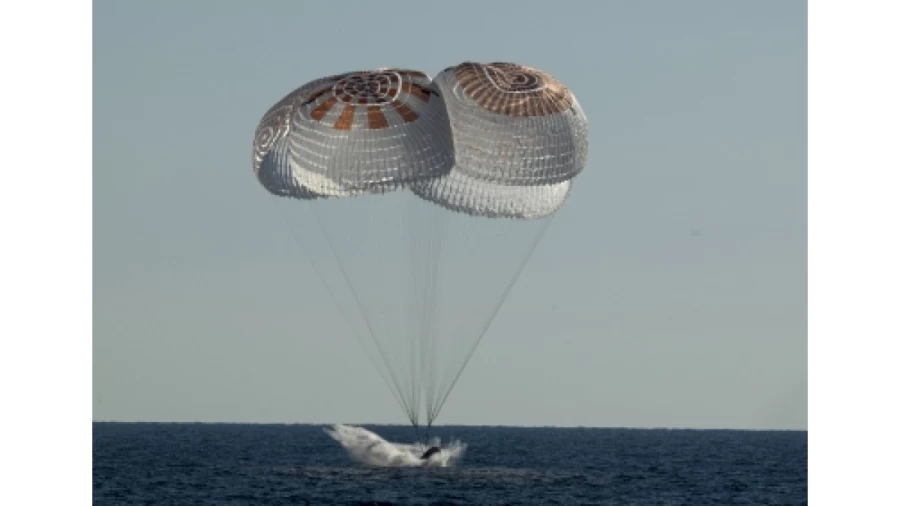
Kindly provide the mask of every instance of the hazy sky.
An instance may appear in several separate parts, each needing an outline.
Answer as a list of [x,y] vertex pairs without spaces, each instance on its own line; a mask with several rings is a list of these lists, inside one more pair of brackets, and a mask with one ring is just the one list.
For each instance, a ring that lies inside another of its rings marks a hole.
[[405,417],[343,322],[250,167],[252,134],[264,110],[293,88],[322,75],[394,65],[435,73],[461,61],[512,61],[539,67],[560,79],[576,94],[590,121],[590,161],[451,395],[437,423],[667,427],[807,428],[806,224],[806,3],[801,1],[435,2],[106,2],[94,4],[94,329],[93,416],[94,420],[405,423]]

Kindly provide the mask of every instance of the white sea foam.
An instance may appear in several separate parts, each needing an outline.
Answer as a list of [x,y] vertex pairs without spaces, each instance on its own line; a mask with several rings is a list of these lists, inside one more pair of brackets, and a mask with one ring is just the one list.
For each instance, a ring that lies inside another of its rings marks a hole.
[[[425,466],[448,467],[459,461],[465,452],[466,445],[459,441],[453,441],[443,447],[439,438],[433,438],[426,444],[415,444],[393,443],[385,440],[373,432],[360,427],[339,424],[325,429],[326,433],[341,444],[352,458],[357,461],[368,465],[384,467],[421,467]],[[437,446],[442,450],[425,460],[421,459],[422,454],[431,446]]]

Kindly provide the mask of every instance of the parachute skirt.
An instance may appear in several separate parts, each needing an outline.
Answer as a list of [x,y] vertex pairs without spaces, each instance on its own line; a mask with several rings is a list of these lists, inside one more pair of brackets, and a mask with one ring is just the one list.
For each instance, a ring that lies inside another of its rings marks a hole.
[[416,182],[411,185],[411,191],[421,198],[453,211],[488,218],[538,219],[548,217],[557,211],[567,199],[571,189],[571,180],[549,185],[513,186],[495,183],[470,176],[459,170],[453,170],[447,176]]

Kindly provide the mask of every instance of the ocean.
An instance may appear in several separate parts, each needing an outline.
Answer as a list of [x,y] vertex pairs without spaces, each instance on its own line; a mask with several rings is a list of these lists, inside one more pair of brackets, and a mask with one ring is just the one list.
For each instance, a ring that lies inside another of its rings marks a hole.
[[[93,426],[93,504],[180,504],[433,505],[807,505],[807,431],[765,431],[439,426],[431,430],[446,448],[465,446],[446,466],[404,467],[398,459],[393,467],[375,466],[360,459],[326,431],[326,425],[129,423],[95,422]],[[412,443],[416,436],[410,427],[365,425],[360,437],[404,443]],[[400,455],[403,447],[384,442],[381,449]],[[379,445],[360,442],[357,450]]]

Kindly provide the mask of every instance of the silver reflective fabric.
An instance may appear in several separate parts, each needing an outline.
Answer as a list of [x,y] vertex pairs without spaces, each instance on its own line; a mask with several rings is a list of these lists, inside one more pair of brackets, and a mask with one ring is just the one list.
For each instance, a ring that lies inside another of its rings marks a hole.
[[586,163],[588,147],[587,120],[573,94],[554,78],[539,70],[511,63],[480,64],[467,62],[444,70],[433,81],[445,99],[453,133],[456,170],[478,179],[512,185],[552,184],[568,180],[582,171]]
[[310,92],[319,88],[327,78],[310,82],[291,92],[274,105],[265,113],[256,130],[253,145],[253,153],[252,166],[257,179],[266,190],[276,195],[307,199],[324,196],[311,191],[294,175],[290,165],[289,146],[287,139],[290,130],[293,115],[298,105],[309,97]]
[[335,76],[324,82],[298,107],[293,119],[289,136],[292,165],[298,180],[314,192],[334,195],[376,193],[393,190],[416,180],[443,175],[449,172],[453,163],[452,137],[442,97],[430,88],[431,80],[426,74],[414,70],[380,69],[375,71],[354,72]]
[[270,193],[281,196],[310,200],[328,196],[314,193],[296,179],[291,168],[288,138],[280,137],[265,155],[256,174],[259,181]]

